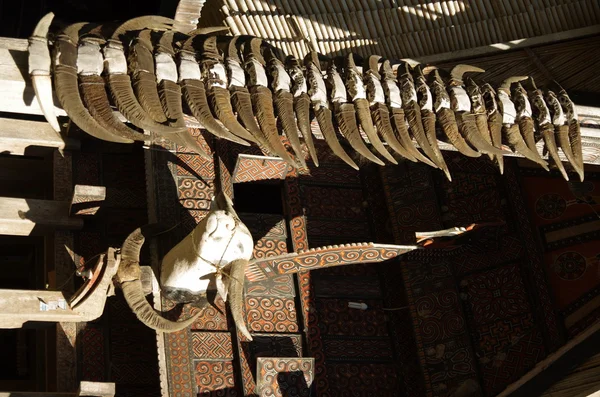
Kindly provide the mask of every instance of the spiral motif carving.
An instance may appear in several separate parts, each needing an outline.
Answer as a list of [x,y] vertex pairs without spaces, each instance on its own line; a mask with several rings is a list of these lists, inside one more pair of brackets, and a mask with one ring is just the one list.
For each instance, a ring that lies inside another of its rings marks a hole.
[[233,366],[231,362],[217,361],[215,362],[200,362],[196,365],[195,370],[196,383],[198,386],[198,393],[202,395],[204,393],[212,393],[212,391],[222,389],[234,389],[234,383]]
[[287,245],[285,240],[273,240],[264,238],[256,242],[254,249],[253,255],[255,259],[261,259],[284,254],[287,253]]
[[291,396],[310,396],[310,389],[314,376],[314,359],[310,358],[264,358],[262,357],[258,359],[257,368],[257,391],[259,395],[272,397]]
[[298,331],[297,317],[293,299],[270,297],[248,297],[246,303],[247,322],[251,331],[256,332],[285,332],[289,333]]
[[204,181],[200,181],[193,178],[180,177],[178,181],[178,188],[180,201],[181,201],[184,208],[195,209],[209,209],[211,200],[214,190],[214,185],[211,183],[205,183]]
[[300,254],[298,256],[274,261],[272,266],[276,269],[277,273],[290,273],[305,270],[358,263],[366,263],[384,261],[395,257],[403,252],[393,249],[368,247],[370,248],[346,246],[329,249],[319,249]]
[[292,241],[294,246],[294,250],[296,251],[308,249],[308,243],[306,229],[306,219],[302,216],[296,216],[291,220],[290,224],[292,235]]

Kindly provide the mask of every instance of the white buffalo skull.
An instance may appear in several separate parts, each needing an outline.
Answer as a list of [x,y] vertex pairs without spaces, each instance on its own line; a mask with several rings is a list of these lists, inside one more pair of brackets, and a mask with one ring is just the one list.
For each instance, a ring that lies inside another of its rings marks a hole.
[[[241,222],[234,209],[230,198],[223,192],[212,199],[210,211],[202,221],[180,242],[167,253],[163,259],[160,270],[160,282],[162,293],[170,299],[178,303],[199,302],[206,302],[207,292],[216,290],[224,301],[228,299],[234,321],[240,332],[248,339],[252,339],[246,327],[243,317],[243,293],[246,267],[253,253],[253,239],[247,227]],[[121,264],[117,275],[123,289],[125,297],[129,305],[141,321],[155,330],[171,332],[185,328],[194,321],[195,317],[179,322],[175,322],[165,319],[152,309],[144,297],[139,279],[139,253],[145,238],[142,229],[136,229],[123,244]]]

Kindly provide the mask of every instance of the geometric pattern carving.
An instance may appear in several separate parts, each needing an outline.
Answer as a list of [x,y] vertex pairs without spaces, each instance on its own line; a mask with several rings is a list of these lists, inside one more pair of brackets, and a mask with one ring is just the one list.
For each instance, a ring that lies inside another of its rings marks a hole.
[[312,168],[309,175],[300,175],[300,181],[302,185],[307,185],[317,183],[320,185],[328,185],[350,187],[361,187],[360,173],[344,165],[340,166],[325,164],[316,168]]
[[235,378],[233,370],[233,365],[231,361],[202,361],[195,364],[195,378],[199,396],[211,396],[215,395],[222,396],[239,396],[235,389]]
[[371,337],[388,335],[387,323],[384,312],[381,308],[381,301],[375,300],[362,301],[367,304],[368,310],[353,309],[349,311],[348,306],[348,300],[343,299],[317,298],[316,303],[317,314],[319,319],[319,324],[324,336],[342,335]]
[[179,199],[182,206],[189,209],[199,209],[208,210],[210,207],[211,200],[214,193],[214,182],[211,180],[199,180],[193,177],[178,177],[178,185]]
[[298,334],[257,334],[253,336],[253,341],[249,343],[249,350],[252,367],[254,367],[257,358],[262,357],[302,357],[302,336]]
[[295,296],[295,288],[292,275],[282,275],[265,280],[256,282],[245,283],[246,293],[247,296],[284,296],[291,297]]
[[302,187],[303,201],[306,208],[306,215],[310,217],[326,218],[330,219],[335,218],[347,220],[366,220],[366,215],[365,208],[362,207],[363,197],[363,193],[361,189],[352,189],[316,186],[307,185]]
[[253,253],[253,258],[257,259],[261,259],[283,255],[287,253],[287,244],[285,239],[281,240],[274,239],[266,237],[264,237],[259,240],[255,242]]
[[468,296],[467,301],[470,305],[473,313],[474,321],[479,324],[483,324],[501,319],[503,319],[531,311],[530,305],[527,296],[518,265],[514,264],[497,269],[473,275],[464,279],[461,284],[465,286],[464,289]]
[[345,245],[322,247],[279,256],[271,258],[257,259],[251,262],[246,270],[246,275],[249,281],[257,281],[272,277],[278,274],[296,273],[300,271],[320,269],[325,267],[345,265],[355,263],[370,263],[386,261],[404,253],[414,250],[417,246],[404,246],[367,243],[353,243]]
[[288,165],[283,159],[242,154],[241,154],[237,157],[237,162],[232,175],[232,179],[234,183],[239,183],[257,181],[263,180],[284,179],[287,172]]
[[392,360],[392,348],[389,338],[370,338],[348,337],[330,337],[324,336],[324,347],[326,356],[328,361],[375,361],[379,362]]
[[365,396],[393,396],[398,395],[399,381],[395,366],[396,365],[390,364],[360,363],[336,363],[327,363],[327,367],[329,378],[329,395],[333,397],[341,397],[350,395]]
[[298,396],[307,397],[311,395],[310,388],[314,379],[314,358],[286,358],[260,357],[257,363],[257,392],[260,396],[269,397],[281,397],[285,396],[294,397]]
[[324,276],[320,274],[313,276],[313,281],[316,297],[348,297],[368,299],[374,299],[381,298],[381,290],[380,281],[377,277],[371,276]]
[[81,362],[82,377],[87,380],[101,382],[105,381],[105,373],[104,350],[105,341],[103,329],[98,327],[93,324],[86,324],[84,323],[79,331],[78,342],[81,350],[82,364]]
[[525,205],[515,170],[516,166],[505,167],[505,176],[503,180],[507,189],[506,196],[509,201],[520,233],[519,237],[524,241],[525,264],[522,270],[532,285],[531,292],[535,306],[532,309],[537,323],[544,324],[541,331],[549,351],[555,351],[563,342],[559,332],[557,315],[555,311],[553,302],[545,275],[545,271],[542,260],[542,256],[536,243],[536,237],[533,233],[529,218],[529,214]]
[[298,331],[297,317],[294,300],[289,298],[269,297],[257,297],[251,296],[246,298],[246,315],[248,327],[251,332],[279,332],[292,333]]
[[167,369],[169,376],[169,388],[170,394],[174,397],[180,397],[191,396],[193,388],[193,381],[192,377],[193,371],[193,364],[192,359],[189,355],[190,348],[189,333],[186,329],[178,332],[164,334],[165,346],[165,351],[167,359]]
[[176,163],[176,171],[178,176],[185,176],[200,177],[203,179],[215,179],[215,168],[212,161],[210,161],[198,155],[181,153],[177,155],[179,161]]
[[202,312],[194,323],[192,324],[191,329],[194,331],[198,330],[211,331],[224,331],[228,330],[227,318],[226,316],[227,308],[220,296],[217,296],[211,304],[206,306],[201,310]]
[[519,336],[515,335],[508,346],[497,354],[493,356],[482,365],[482,370],[486,395],[496,395],[506,387],[506,385],[516,381],[521,376],[531,369],[541,360],[546,356],[542,334],[535,328]]
[[192,332],[191,336],[192,338],[192,347],[195,359],[210,359],[233,360],[233,353],[231,335],[229,332]]

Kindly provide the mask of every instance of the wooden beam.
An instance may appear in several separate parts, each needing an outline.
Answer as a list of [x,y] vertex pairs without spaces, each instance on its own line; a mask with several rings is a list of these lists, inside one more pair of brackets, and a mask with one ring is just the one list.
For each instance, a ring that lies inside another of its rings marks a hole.
[[[2,87],[2,94],[0,97],[0,111],[13,113],[42,115],[28,73],[28,56],[27,49],[28,41],[25,39],[17,39],[0,37],[0,87]],[[64,116],[67,114],[60,107],[55,97],[55,111],[58,116]]]
[[95,215],[100,208],[100,204],[106,199],[106,187],[102,186],[79,185],[75,185],[71,202],[70,213],[73,216],[88,215],[86,216]]
[[419,57],[403,59],[405,61],[412,63],[433,64],[446,62],[456,60],[490,55],[512,50],[536,46],[600,34],[600,25],[593,25],[587,27],[527,38],[477,47],[461,50]]
[[589,327],[583,332],[568,342],[559,349],[540,362],[531,370],[518,380],[510,385],[497,396],[499,397],[510,397],[541,395],[544,390],[548,389],[551,385],[560,380],[576,367],[590,357],[600,352],[600,322],[597,322]]
[[[103,269],[95,280],[89,281],[93,284],[88,288],[82,287],[71,300],[67,299],[62,291],[32,290],[14,290],[0,289],[0,329],[20,328],[27,322],[81,322],[94,320],[102,315],[113,277],[117,271],[120,260],[120,256],[114,248],[109,248],[107,252],[99,256],[97,266],[103,266]],[[70,304],[72,300],[77,300],[77,304]]]
[[115,383],[111,382],[101,382],[81,381],[80,386],[78,393],[78,396],[85,396],[108,397],[114,397],[116,390]]
[[38,231],[34,229],[80,229],[83,225],[83,220],[69,216],[70,201],[61,201],[29,199],[6,197],[0,197],[0,235],[16,235],[27,236]]
[[114,382],[99,382],[81,381],[79,389],[77,392],[0,392],[0,397],[72,397],[85,396],[108,397],[113,397],[116,391]]
[[0,153],[7,153],[13,155],[23,155],[28,154],[37,147],[62,149],[79,149],[80,145],[79,141],[71,138],[66,138],[55,132],[47,122],[0,117]]

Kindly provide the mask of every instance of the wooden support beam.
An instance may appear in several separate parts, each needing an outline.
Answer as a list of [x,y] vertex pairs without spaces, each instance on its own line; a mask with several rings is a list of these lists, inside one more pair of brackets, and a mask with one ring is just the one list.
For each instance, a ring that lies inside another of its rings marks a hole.
[[[8,112],[13,113],[42,115],[28,73],[28,55],[27,51],[28,41],[25,39],[17,39],[0,37],[0,87],[2,87],[2,95],[0,95],[0,112]],[[55,113],[59,116],[67,115],[61,107],[55,97]]]
[[116,391],[114,382],[99,382],[81,381],[81,382],[78,392],[4,392],[0,392],[0,397],[72,397],[85,396],[108,397],[113,397]]
[[4,154],[19,155],[31,154],[37,148],[53,148],[61,150],[66,149],[80,149],[80,141],[70,138],[66,138],[55,132],[47,122],[0,117],[0,153]]
[[270,157],[245,154],[238,154],[236,164],[232,174],[232,179],[234,183],[252,182],[256,181],[277,179],[281,180],[285,179],[287,171],[287,163],[282,159],[278,157]]
[[[104,267],[96,279],[89,281],[92,285],[85,285],[69,300],[62,291],[30,290],[10,290],[0,289],[0,329],[21,328],[25,322],[81,322],[94,320],[102,315],[109,290],[113,283],[112,279],[116,272],[120,261],[120,257],[114,248],[109,248],[107,253],[100,255],[96,267]],[[69,303],[74,301],[78,303]]]
[[81,215],[95,215],[100,207],[100,203],[104,201],[106,197],[106,187],[102,186],[79,185],[75,185],[72,199],[71,201],[70,214],[74,216]]
[[0,197],[0,235],[15,235],[26,236],[37,233],[39,229],[43,230],[62,229],[80,229],[83,225],[83,220],[69,216],[70,201],[61,201],[29,199],[6,197]]
[[535,365],[535,367],[518,380],[510,385],[497,396],[499,397],[510,397],[540,395],[553,384],[559,381],[573,369],[590,357],[600,352],[600,322],[597,322],[583,332],[568,342],[555,352],[551,354],[545,359]]
[[115,387],[115,383],[111,382],[99,382],[81,381],[80,386],[78,393],[78,396],[86,396],[109,397],[113,397],[116,391]]

